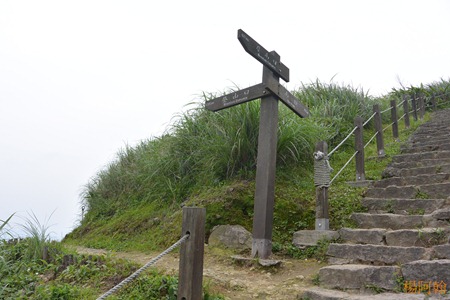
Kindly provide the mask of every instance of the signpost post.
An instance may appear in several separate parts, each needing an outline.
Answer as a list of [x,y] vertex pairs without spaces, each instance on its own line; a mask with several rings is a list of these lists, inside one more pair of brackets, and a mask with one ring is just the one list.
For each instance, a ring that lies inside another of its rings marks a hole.
[[300,103],[298,99],[279,83],[279,78],[289,82],[289,70],[280,60],[280,56],[274,51],[269,52],[243,31],[238,29],[238,39],[247,53],[263,64],[263,70],[262,83],[213,99],[204,103],[207,110],[216,111],[257,99],[261,99],[259,131],[258,142],[256,178],[256,186],[254,206],[252,257],[257,256],[262,259],[268,258],[272,252],[272,235],[274,202],[277,137],[278,109],[278,100],[282,102],[296,114],[303,118],[309,116],[309,112],[305,106]]

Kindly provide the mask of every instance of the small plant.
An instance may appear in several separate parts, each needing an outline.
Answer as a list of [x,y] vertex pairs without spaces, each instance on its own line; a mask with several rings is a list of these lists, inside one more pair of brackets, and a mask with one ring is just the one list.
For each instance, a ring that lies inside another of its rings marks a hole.
[[391,214],[395,213],[394,204],[393,200],[391,199],[390,199],[386,202],[385,206],[385,209],[387,213],[393,213]]
[[416,196],[415,194],[415,199],[430,199],[430,196],[426,193],[419,190],[418,189]]
[[399,293],[404,292],[404,286],[405,282],[404,278],[400,273],[396,273],[394,276],[395,282],[396,282],[396,286],[394,290],[394,291]]
[[320,278],[318,273],[312,276],[312,283],[317,286],[321,285],[320,284]]
[[376,294],[379,294],[384,292],[385,290],[382,288],[373,284],[369,284],[364,287],[369,290],[370,290]]
[[425,209],[419,208],[417,209],[408,209],[407,213],[409,214],[407,215],[424,215],[425,213]]

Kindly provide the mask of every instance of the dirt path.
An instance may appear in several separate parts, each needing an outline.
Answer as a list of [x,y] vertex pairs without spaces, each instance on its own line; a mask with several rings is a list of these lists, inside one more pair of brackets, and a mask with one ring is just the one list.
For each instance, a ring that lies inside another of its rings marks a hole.
[[[306,288],[314,286],[312,279],[325,264],[312,260],[301,260],[281,258],[282,262],[281,267],[268,269],[260,267],[239,265],[228,255],[213,253],[214,251],[205,246],[204,275],[204,284],[209,284],[213,290],[221,293],[228,299],[269,299],[282,300],[297,299],[297,295],[301,293]],[[155,264],[156,268],[167,274],[178,275],[179,256],[177,250],[164,257]],[[114,252],[111,256],[127,259],[143,265],[159,254],[157,252],[149,254],[145,254],[136,252]],[[79,247],[75,247],[77,252],[83,254],[105,254],[109,251]]]

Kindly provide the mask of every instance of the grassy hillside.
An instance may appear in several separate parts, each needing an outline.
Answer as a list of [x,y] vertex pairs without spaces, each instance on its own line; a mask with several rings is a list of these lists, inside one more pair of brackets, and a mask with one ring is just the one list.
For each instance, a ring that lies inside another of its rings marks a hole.
[[[203,109],[204,102],[218,95],[204,93],[204,98],[192,104],[187,112],[179,116],[166,133],[160,137],[141,142],[138,146],[124,148],[119,151],[116,159],[98,173],[85,187],[82,197],[83,204],[88,208],[81,225],[65,238],[64,242],[81,244],[86,246],[119,250],[152,250],[168,246],[180,236],[181,206],[203,206],[207,208],[207,234],[217,224],[239,224],[251,231],[259,115],[259,101],[254,101],[214,113]],[[389,100],[396,99],[400,102],[403,95],[422,94],[427,96],[447,92],[450,82],[442,80],[425,86],[404,88],[377,99],[351,86],[322,83],[318,81],[303,86],[293,93],[311,110],[311,118],[300,119],[281,103],[278,133],[275,213],[274,218],[274,250],[289,247],[293,232],[302,229],[313,228],[315,207],[313,179],[313,152],[316,142],[323,140],[329,142],[329,149],[333,148],[353,129],[354,116],[362,116],[365,121],[372,115],[372,105],[378,103],[383,109],[389,106]],[[361,210],[359,200],[362,190],[351,188],[341,183],[354,177],[351,164],[340,176],[330,191],[331,227],[351,226],[348,216],[352,211]],[[353,142],[351,138],[333,157],[332,166],[338,171],[353,153]],[[367,179],[377,179],[388,160],[369,159]],[[388,154],[394,154],[399,148],[397,143],[387,140],[385,144],[392,144],[387,150]],[[371,136],[372,126],[372,121],[365,127],[367,139]],[[367,150],[369,157],[376,154],[371,144]],[[384,114],[387,125],[389,116]]]
[[[216,224],[240,224],[250,230],[252,225],[256,144],[256,135],[258,123],[258,103],[251,103],[216,114],[204,110],[200,104],[179,118],[165,135],[119,151],[117,158],[102,170],[86,185],[83,195],[83,202],[89,209],[81,224],[60,243],[50,241],[47,225],[39,222],[33,214],[25,223],[24,230],[30,235],[25,240],[8,242],[4,239],[14,238],[8,226],[12,216],[6,220],[0,220],[0,299],[95,299],[108,289],[114,286],[138,268],[138,264],[104,255],[81,255],[67,248],[67,243],[118,250],[147,250],[164,248],[180,237],[181,208],[184,204],[207,207],[207,234]],[[303,87],[295,93],[311,109],[312,117],[308,119],[299,119],[283,107],[279,125],[278,159],[273,251],[298,258],[323,255],[326,247],[311,248],[302,252],[291,245],[293,231],[313,227],[315,206],[312,167],[312,151],[317,140],[324,139],[328,141],[332,150],[352,128],[354,114],[370,117],[372,103],[380,103],[384,109],[391,98],[401,98],[404,94],[421,93],[426,95],[446,93],[450,82],[443,81],[429,85],[396,90],[384,97],[374,99],[353,88],[317,82]],[[352,212],[360,210],[361,188],[351,188],[345,181],[354,180],[354,166],[352,162],[333,183],[329,191],[330,207],[330,226],[335,229],[345,226],[352,226],[349,217]],[[150,270],[110,298],[112,299],[176,299],[177,277]],[[400,121],[400,143],[393,140],[390,129],[385,130],[386,159],[377,159],[374,142],[366,148],[366,179],[377,179],[389,161],[389,157],[399,152],[400,145],[421,122],[412,122],[411,128],[406,130]],[[332,155],[331,161],[336,173],[353,154],[352,139]],[[204,288],[204,299],[224,299],[206,284]],[[366,127],[365,142],[374,134],[369,122]],[[450,100],[447,93],[444,100]]]

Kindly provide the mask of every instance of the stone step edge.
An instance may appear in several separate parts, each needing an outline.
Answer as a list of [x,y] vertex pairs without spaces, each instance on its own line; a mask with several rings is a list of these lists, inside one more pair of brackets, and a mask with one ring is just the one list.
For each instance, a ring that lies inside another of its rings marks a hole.
[[[425,227],[427,228],[415,229],[405,229],[391,230],[383,228],[360,229],[358,228],[342,228],[338,230],[339,240],[343,242],[340,244],[373,245],[409,247],[421,247],[432,248],[436,246],[449,245],[446,247],[442,247],[439,249],[433,249],[432,258],[450,258],[450,244],[448,244],[450,235],[450,228],[446,227]],[[441,251],[447,251],[447,253]]]
[[372,214],[386,214],[409,215],[419,215],[430,214],[435,211],[450,206],[450,199],[435,198],[431,199],[424,199],[402,198],[376,198],[366,197],[361,200],[361,206],[368,210],[365,212]]
[[297,299],[310,300],[336,300],[340,299],[347,300],[407,300],[421,300],[428,299],[425,295],[404,293],[382,293],[375,295],[354,294],[346,292],[339,290],[326,289],[321,287],[315,287],[307,289],[298,295]]

